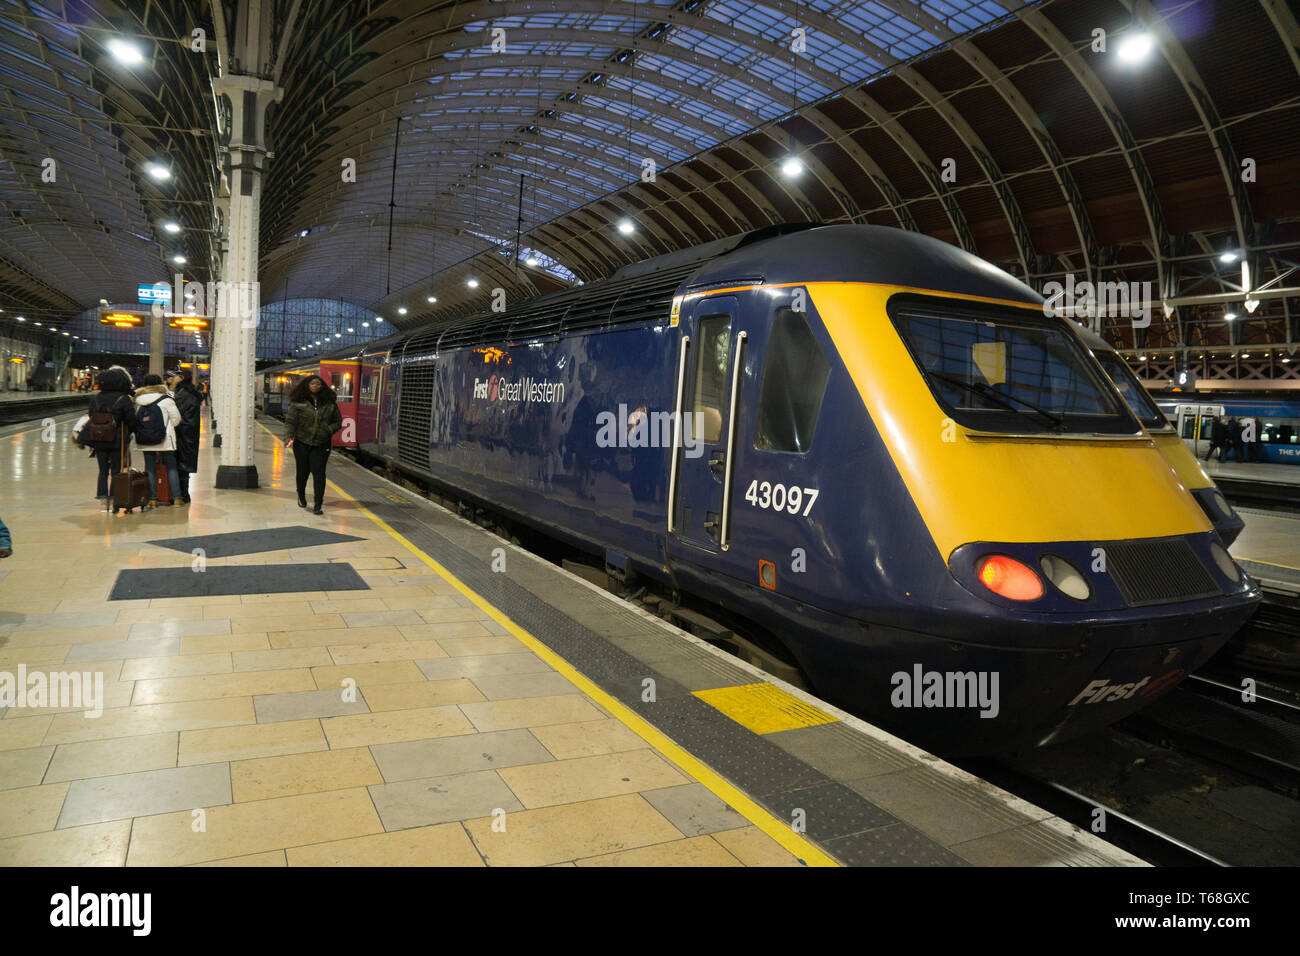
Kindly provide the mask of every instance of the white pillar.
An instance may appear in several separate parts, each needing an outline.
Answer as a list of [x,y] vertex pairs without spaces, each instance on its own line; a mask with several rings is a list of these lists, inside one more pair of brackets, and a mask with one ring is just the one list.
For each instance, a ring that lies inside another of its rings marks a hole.
[[219,386],[219,426],[222,437],[221,462],[216,479],[217,488],[254,488],[259,484],[254,458],[254,380],[260,286],[258,280],[258,232],[262,180],[268,152],[265,146],[265,107],[282,93],[271,81],[252,76],[227,74],[214,81],[214,89],[231,103],[230,141],[227,147],[230,163],[227,225],[228,247],[225,254],[216,315],[216,336],[220,341],[222,374]]

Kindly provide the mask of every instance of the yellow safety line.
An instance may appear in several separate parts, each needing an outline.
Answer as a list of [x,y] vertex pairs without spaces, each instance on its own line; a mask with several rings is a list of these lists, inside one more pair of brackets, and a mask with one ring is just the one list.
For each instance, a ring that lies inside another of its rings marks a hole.
[[[715,771],[601,688],[556,653],[463,583],[451,572],[398,532],[331,480],[326,483],[342,497],[356,505],[358,510],[404,546],[446,581],[552,667],[572,682],[635,733],[782,846],[810,866],[840,866],[839,862],[775,817]],[[262,423],[257,423],[277,441],[281,440]]]
[[1240,560],[1246,560],[1255,563],[1268,565],[1274,567],[1296,571],[1300,571],[1300,568],[1289,565],[1281,564],[1275,562],[1271,562],[1252,557],[1243,556]]

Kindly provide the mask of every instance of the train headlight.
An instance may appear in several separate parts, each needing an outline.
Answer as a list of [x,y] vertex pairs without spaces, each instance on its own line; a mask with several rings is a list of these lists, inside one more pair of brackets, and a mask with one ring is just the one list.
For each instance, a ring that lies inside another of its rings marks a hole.
[[1233,517],[1233,511],[1222,494],[1217,489],[1211,493],[1211,500],[1216,510],[1225,518],[1229,518]]
[[1220,571],[1230,580],[1238,584],[1241,580],[1241,573],[1235,562],[1226,549],[1216,542],[1211,542],[1210,549],[1213,557]]
[[1011,600],[1026,601],[1038,600],[1044,593],[1042,581],[1032,569],[1018,560],[1005,555],[990,555],[981,560],[978,567],[978,576],[982,584],[994,593]]
[[1044,575],[1059,590],[1067,596],[1078,601],[1086,601],[1091,597],[1092,589],[1086,578],[1069,562],[1060,556],[1052,554],[1044,554],[1040,560],[1040,567]]

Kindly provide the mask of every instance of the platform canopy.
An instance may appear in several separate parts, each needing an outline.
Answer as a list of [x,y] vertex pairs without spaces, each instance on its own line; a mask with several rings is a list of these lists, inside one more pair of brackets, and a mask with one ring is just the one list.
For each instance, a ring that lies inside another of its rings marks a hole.
[[[347,318],[313,312],[305,340],[279,339],[288,354],[310,354],[316,339],[382,316],[389,330],[486,307],[496,287],[513,300],[601,278],[625,263],[779,221],[870,222],[920,231],[967,248],[1043,289],[1051,281],[1147,283],[1156,304],[1149,329],[1118,322],[1108,333],[1121,347],[1291,345],[1300,308],[1300,28],[1282,0],[1156,2],[1149,0],[975,0],[727,0],[430,2],[425,0],[272,0],[273,60],[225,67],[266,76],[285,91],[267,119],[272,149],[261,207],[261,301],[345,302]],[[222,151],[224,104],[211,87],[222,33],[238,28],[251,0],[33,3],[1,0],[0,329],[17,308],[63,322],[99,303],[134,301],[138,283],[214,277],[229,156]]]

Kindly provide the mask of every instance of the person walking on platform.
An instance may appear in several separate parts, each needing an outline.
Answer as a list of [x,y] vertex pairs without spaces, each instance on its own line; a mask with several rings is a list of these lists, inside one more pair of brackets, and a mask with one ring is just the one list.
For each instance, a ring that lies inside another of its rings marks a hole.
[[322,514],[322,502],[326,478],[326,465],[331,449],[332,437],[343,425],[341,413],[337,406],[334,393],[319,376],[311,375],[297,383],[290,395],[290,406],[285,419],[287,437],[284,446],[293,448],[296,466],[296,483],[299,507],[307,507],[305,493],[308,474],[312,476],[314,483],[314,514]]
[[1,518],[0,520],[0,558],[8,558],[13,552],[11,534]]
[[159,502],[157,468],[160,456],[166,470],[168,485],[171,492],[169,504],[174,506],[180,485],[177,467],[176,442],[176,427],[183,421],[175,402],[160,375],[150,374],[145,377],[143,387],[135,391],[136,419],[135,433],[139,450],[144,453],[145,468],[149,483],[151,505],[157,507]]
[[175,369],[168,374],[167,383],[173,394],[173,398],[181,417],[181,422],[176,428],[176,454],[179,483],[175,493],[183,504],[191,504],[189,485],[191,475],[197,472],[200,430],[200,407],[204,399],[202,393],[194,386],[189,369]]
[[1213,419],[1210,431],[1210,441],[1209,448],[1205,457],[1206,462],[1210,460],[1217,449],[1221,461],[1225,450],[1227,435],[1227,428],[1223,416],[1217,416]]
[[1245,462],[1245,445],[1243,437],[1243,424],[1234,416],[1230,421],[1229,425],[1230,437],[1235,456],[1236,462]]
[[135,406],[132,400],[133,389],[130,375],[124,367],[113,365],[98,376],[97,383],[100,391],[91,397],[88,414],[89,421],[78,437],[78,443],[91,448],[99,466],[96,495],[106,512],[113,511],[109,483],[111,475],[116,474],[121,467],[122,449],[135,428]]

